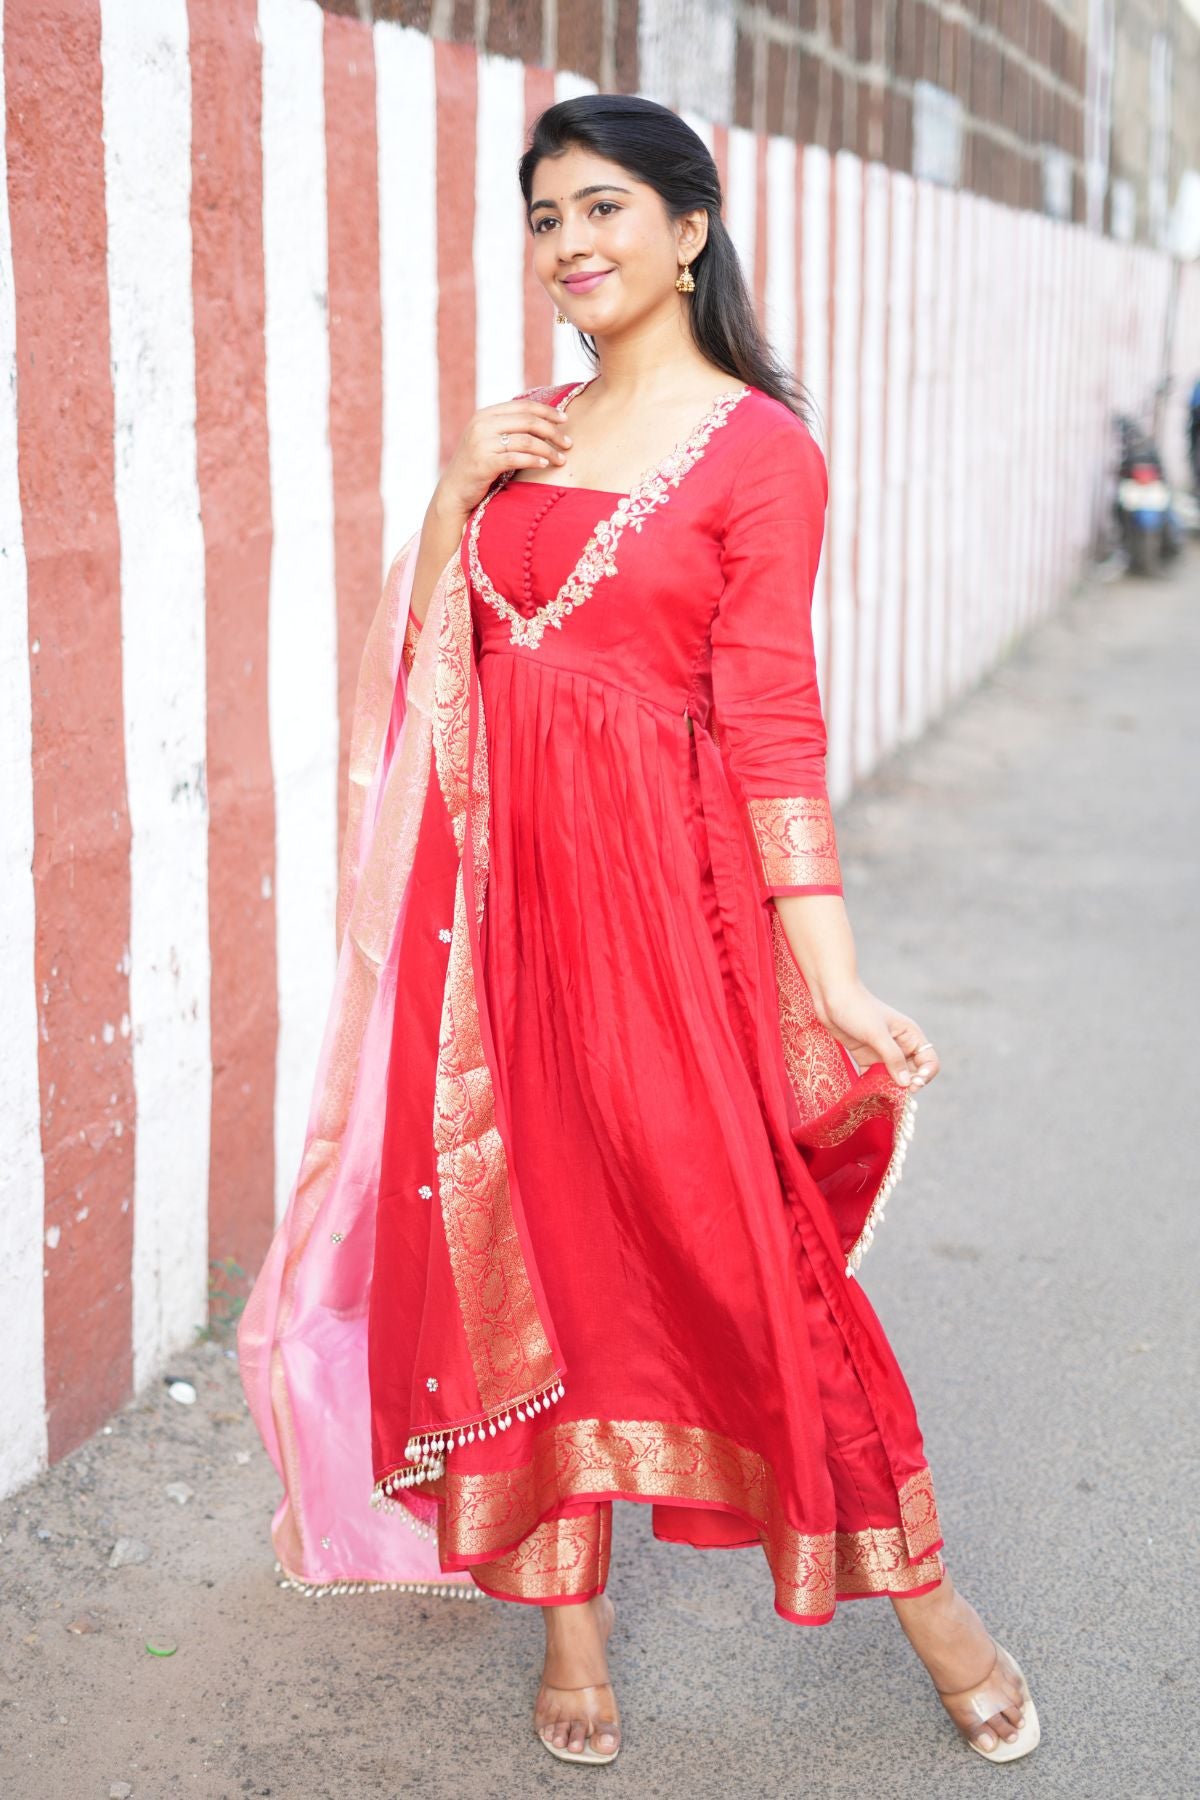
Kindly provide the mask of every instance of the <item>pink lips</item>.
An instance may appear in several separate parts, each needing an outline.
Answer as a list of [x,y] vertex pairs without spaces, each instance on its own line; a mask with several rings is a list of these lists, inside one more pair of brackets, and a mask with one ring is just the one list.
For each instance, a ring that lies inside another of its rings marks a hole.
[[567,286],[572,293],[585,293],[590,291],[598,285],[610,271],[599,271],[593,275],[563,278],[562,285]]

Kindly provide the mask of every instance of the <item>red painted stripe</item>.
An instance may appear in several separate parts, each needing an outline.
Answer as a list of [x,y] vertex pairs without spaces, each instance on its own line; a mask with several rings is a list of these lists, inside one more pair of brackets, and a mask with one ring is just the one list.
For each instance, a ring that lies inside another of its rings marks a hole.
[[382,577],[384,515],[381,491],[382,439],[382,348],[375,70],[371,27],[354,19],[327,14],[324,29],[329,284],[330,412],[338,646],[339,764],[338,777],[338,833],[339,855],[346,821],[350,727],[363,643],[378,600]]
[[136,1109],[129,1028],[130,840],[123,737],[119,541],[115,504],[99,12],[96,0],[8,0],[5,11],[8,169],[15,284],[19,480],[27,563],[31,665],[39,1065],[46,1228],[61,1233],[56,1249],[45,1249],[45,1373],[50,1461],[73,1449],[129,1396],[132,1372],[131,1270]]
[[[526,246],[523,286],[524,310],[524,386],[549,385],[553,379],[554,330],[565,331],[569,328],[554,325],[555,308],[533,270],[530,232],[524,216],[522,195],[514,180],[518,221]],[[524,108],[526,144],[537,116],[555,101],[554,71],[541,67],[527,67],[524,73]]]
[[768,139],[766,133],[758,132],[755,139],[756,157],[756,200],[755,259],[753,277],[755,307],[760,326],[765,329],[767,317],[767,233],[768,229],[767,158]]
[[205,550],[211,1020],[213,1073],[209,1210],[211,1259],[233,1258],[252,1276],[271,1238],[274,1204],[274,1096],[277,1013],[273,779],[268,732],[268,598],[272,536],[265,387],[261,132],[261,61],[254,0],[188,0],[192,97],[192,203],[198,472]]
[[439,467],[445,467],[476,404],[476,310],[473,247],[476,182],[477,59],[473,46],[434,39],[436,98],[436,158],[439,403]]
[[712,126],[712,143],[711,150],[717,170],[720,192],[722,196],[721,218],[728,228],[728,196],[727,192],[728,172],[728,126],[718,123]]

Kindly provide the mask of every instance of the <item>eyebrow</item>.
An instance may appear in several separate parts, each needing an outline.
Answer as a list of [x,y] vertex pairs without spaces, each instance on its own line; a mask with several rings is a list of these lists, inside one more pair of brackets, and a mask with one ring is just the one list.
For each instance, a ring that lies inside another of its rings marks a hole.
[[[608,191],[631,193],[629,189],[617,184],[595,184],[581,188],[568,197],[573,201],[578,201],[590,195],[601,192]],[[554,209],[557,203],[547,199],[541,199],[533,202],[529,209],[529,217],[540,208]]]

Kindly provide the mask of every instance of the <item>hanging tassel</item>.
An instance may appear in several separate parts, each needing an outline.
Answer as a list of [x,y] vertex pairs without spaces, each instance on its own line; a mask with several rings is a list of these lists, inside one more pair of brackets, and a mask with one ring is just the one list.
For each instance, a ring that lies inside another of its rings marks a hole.
[[911,1091],[906,1094],[904,1104],[896,1128],[893,1151],[877,1193],[859,1236],[849,1254],[845,1271],[848,1276],[855,1276],[865,1252],[870,1246],[876,1229],[883,1223],[887,1200],[892,1190],[901,1178],[904,1160],[915,1129],[916,1096]]

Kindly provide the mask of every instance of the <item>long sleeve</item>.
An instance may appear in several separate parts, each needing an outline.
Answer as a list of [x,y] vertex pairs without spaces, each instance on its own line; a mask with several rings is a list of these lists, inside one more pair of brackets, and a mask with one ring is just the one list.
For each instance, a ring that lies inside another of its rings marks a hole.
[[719,745],[745,796],[758,857],[761,895],[843,892],[825,772],[826,734],[819,693],[811,624],[811,606],[824,529],[829,480],[823,452],[799,419],[768,433],[746,456],[734,479],[723,528],[721,559],[724,581],[711,631],[713,700]]

